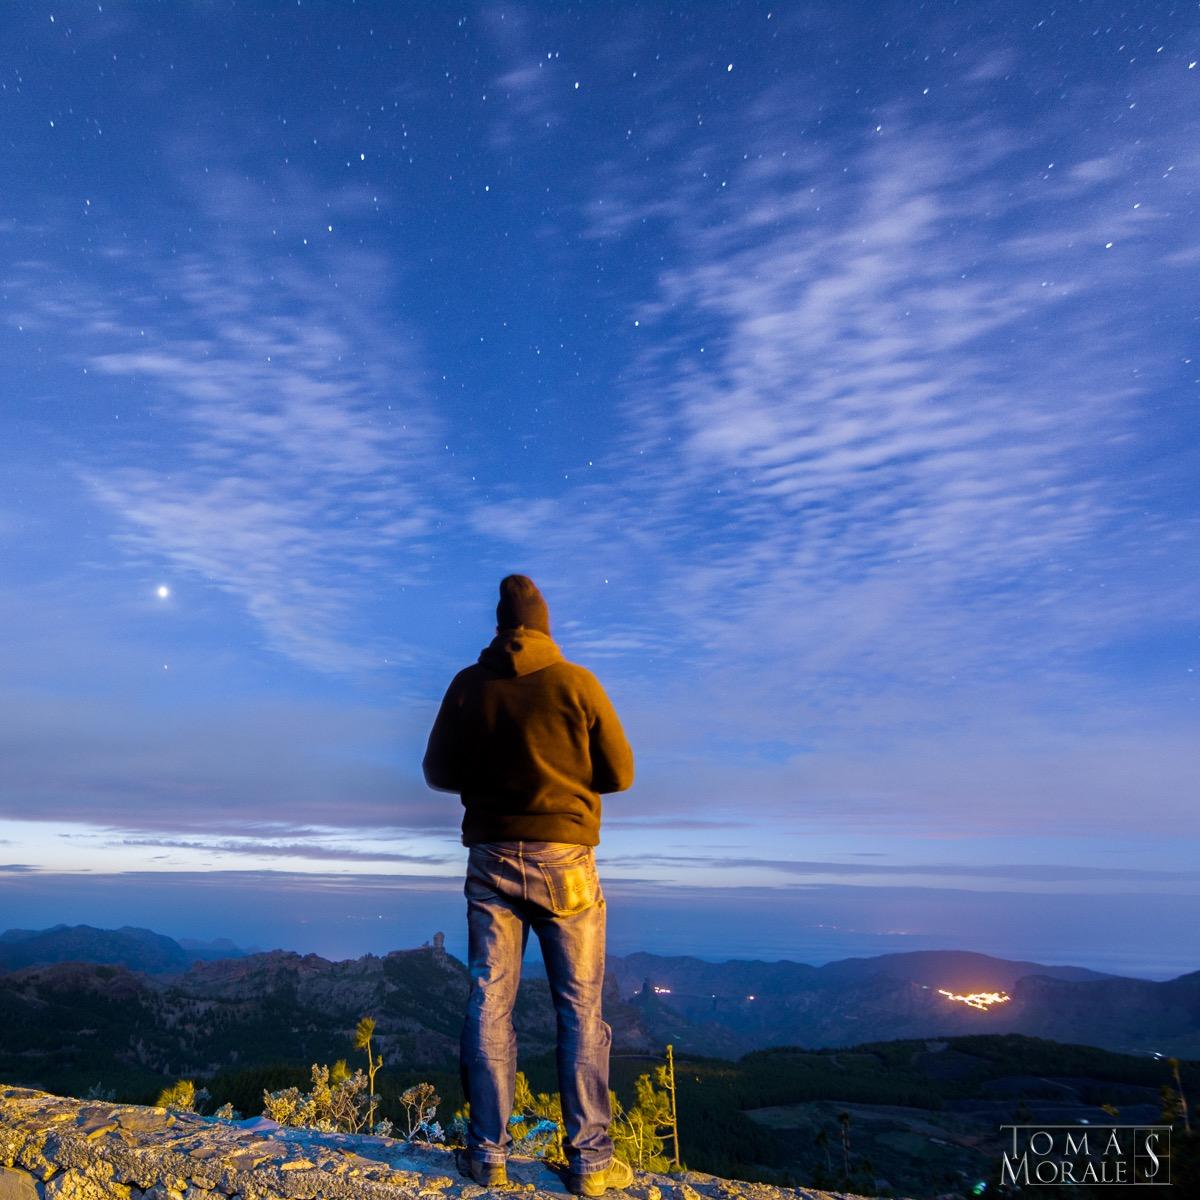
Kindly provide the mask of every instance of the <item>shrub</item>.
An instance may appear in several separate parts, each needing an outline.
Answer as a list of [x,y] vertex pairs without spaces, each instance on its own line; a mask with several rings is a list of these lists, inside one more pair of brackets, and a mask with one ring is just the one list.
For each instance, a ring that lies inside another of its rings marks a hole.
[[509,1120],[509,1132],[513,1139],[512,1152],[559,1164],[566,1164],[566,1157],[563,1148],[563,1130],[561,1100],[559,1093],[533,1093],[525,1072],[516,1072],[513,1113]]
[[615,1092],[610,1091],[613,1119],[610,1132],[614,1145],[614,1152],[635,1169],[666,1172],[672,1163],[665,1153],[665,1132],[673,1126],[669,1093],[656,1090],[649,1074],[641,1074],[635,1084],[637,1101],[629,1110],[622,1106]]
[[436,1119],[437,1107],[441,1100],[432,1084],[423,1081],[411,1087],[400,1095],[400,1102],[404,1106],[406,1127],[403,1136],[410,1141],[414,1140],[419,1136],[430,1142],[439,1142],[444,1140],[444,1133]]
[[316,1064],[312,1065],[311,1091],[306,1093],[295,1087],[288,1088],[275,1092],[263,1091],[264,1115],[285,1126],[313,1128],[323,1132],[359,1133],[366,1123],[368,1080],[360,1069],[351,1075],[344,1060],[339,1060],[332,1068]]
[[162,1107],[171,1111],[197,1113],[201,1110],[204,1101],[209,1100],[209,1092],[203,1087],[197,1090],[192,1080],[180,1080],[161,1091],[155,1103],[155,1107]]

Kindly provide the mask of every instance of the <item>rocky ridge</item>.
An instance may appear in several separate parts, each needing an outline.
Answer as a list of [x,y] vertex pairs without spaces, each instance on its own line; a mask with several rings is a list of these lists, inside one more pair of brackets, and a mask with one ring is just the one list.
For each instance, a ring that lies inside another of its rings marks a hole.
[[[232,1123],[164,1109],[66,1098],[30,1089],[0,1086],[0,1200],[369,1200],[469,1200],[503,1191],[527,1194],[530,1200],[567,1194],[561,1175],[537,1159],[513,1157],[509,1164],[510,1185],[505,1189],[485,1189],[457,1174],[453,1152],[431,1144],[285,1128],[263,1118]],[[690,1171],[670,1176],[637,1171],[632,1187],[615,1195],[642,1200],[845,1200],[845,1194],[741,1182]]]

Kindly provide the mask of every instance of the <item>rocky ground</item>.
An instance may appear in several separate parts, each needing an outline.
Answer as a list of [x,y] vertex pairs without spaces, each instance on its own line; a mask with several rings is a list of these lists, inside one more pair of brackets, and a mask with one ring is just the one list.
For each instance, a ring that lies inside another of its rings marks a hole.
[[[0,1086],[0,1200],[225,1200],[327,1200],[433,1200],[489,1196],[493,1193],[457,1174],[453,1152],[426,1143],[283,1128],[263,1118],[234,1124],[162,1109],[65,1098],[29,1089]],[[844,1194],[745,1183],[689,1171],[677,1176],[638,1172],[633,1185],[623,1194],[641,1200],[831,1200]],[[509,1164],[510,1185],[505,1191],[531,1194],[531,1199],[567,1194],[563,1178],[537,1159],[512,1158]]]

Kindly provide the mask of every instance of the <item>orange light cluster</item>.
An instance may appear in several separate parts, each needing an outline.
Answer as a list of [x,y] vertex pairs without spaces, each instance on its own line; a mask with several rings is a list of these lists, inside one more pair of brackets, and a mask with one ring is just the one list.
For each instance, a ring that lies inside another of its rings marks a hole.
[[938,989],[940,994],[950,999],[981,1010],[986,1010],[993,1006],[1007,1002],[1012,998],[1006,993],[1001,991],[979,992],[967,994],[960,994],[944,989]]

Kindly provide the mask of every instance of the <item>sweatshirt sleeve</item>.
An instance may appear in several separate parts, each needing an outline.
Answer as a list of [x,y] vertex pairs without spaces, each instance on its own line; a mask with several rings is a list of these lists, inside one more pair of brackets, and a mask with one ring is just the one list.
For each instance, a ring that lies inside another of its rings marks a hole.
[[457,675],[445,694],[429,737],[427,748],[423,761],[423,773],[428,786],[435,790],[460,793],[462,788],[461,766],[462,762],[457,681]]
[[592,677],[594,713],[589,730],[589,738],[592,767],[592,786],[597,793],[612,793],[626,790],[632,785],[634,778],[634,763],[633,754],[613,705],[597,680]]

